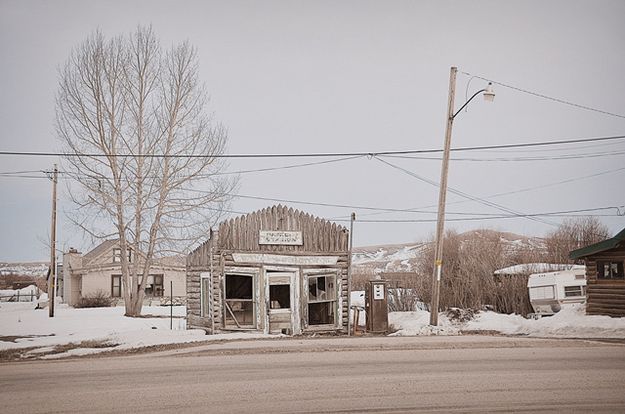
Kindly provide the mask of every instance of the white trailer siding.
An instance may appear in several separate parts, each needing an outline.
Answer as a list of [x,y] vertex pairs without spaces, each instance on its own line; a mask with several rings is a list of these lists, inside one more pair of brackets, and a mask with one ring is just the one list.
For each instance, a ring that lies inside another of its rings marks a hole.
[[538,273],[530,275],[528,281],[528,286],[530,302],[536,314],[551,315],[557,312],[561,309],[561,305],[569,303],[584,303],[586,299],[586,289],[585,268],[582,266],[577,266],[570,270],[544,273]]

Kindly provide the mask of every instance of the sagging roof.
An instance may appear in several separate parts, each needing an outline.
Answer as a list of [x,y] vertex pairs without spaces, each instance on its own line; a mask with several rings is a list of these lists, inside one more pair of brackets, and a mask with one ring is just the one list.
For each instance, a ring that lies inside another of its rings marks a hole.
[[569,253],[569,257],[574,260],[589,256],[605,251],[610,250],[616,247],[625,240],[625,228],[613,237],[609,239],[578,249],[574,250]]

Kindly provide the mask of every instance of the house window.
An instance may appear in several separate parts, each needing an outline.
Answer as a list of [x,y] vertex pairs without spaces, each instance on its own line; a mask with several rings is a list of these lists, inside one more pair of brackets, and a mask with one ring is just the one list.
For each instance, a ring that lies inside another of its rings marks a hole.
[[585,294],[585,290],[584,292],[583,286],[565,286],[564,289],[564,293],[565,297],[577,297],[584,296]]
[[336,275],[312,275],[308,277],[308,321],[309,325],[320,325],[335,324],[336,293]]
[[618,262],[606,261],[597,261],[597,275],[598,279],[625,279],[624,269],[622,261]]
[[225,299],[224,303],[225,323],[226,327],[233,328],[256,328],[254,293],[254,275],[230,274],[225,274]]
[[157,297],[163,297],[163,275],[148,275],[147,281],[145,287],[145,292],[146,296]]
[[[121,254],[122,250],[119,248],[113,248],[113,263],[121,263],[121,258],[122,258]],[[127,250],[127,259],[129,263],[132,262],[132,251],[129,247]]]
[[112,275],[111,278],[111,296],[114,297],[121,297],[121,275]]

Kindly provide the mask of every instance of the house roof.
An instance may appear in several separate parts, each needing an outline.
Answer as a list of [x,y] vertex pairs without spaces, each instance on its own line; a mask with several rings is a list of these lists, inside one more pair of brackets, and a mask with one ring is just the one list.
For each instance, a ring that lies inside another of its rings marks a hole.
[[111,249],[117,244],[119,243],[119,239],[112,239],[110,240],[106,240],[87,253],[83,257],[83,264],[87,264],[104,253]]
[[534,273],[542,273],[556,271],[569,270],[575,267],[573,266],[575,265],[567,264],[539,263],[523,263],[496,270],[494,272],[495,275],[528,275]]
[[621,242],[625,241],[625,228],[613,237],[609,239],[578,249],[574,250],[569,253],[569,257],[572,259],[579,259],[585,257],[608,250],[610,250],[618,246]]

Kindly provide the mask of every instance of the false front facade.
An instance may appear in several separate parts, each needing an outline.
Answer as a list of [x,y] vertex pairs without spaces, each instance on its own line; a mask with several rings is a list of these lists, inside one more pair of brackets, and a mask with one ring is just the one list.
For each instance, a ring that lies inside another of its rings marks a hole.
[[275,206],[221,223],[217,231],[211,232],[209,239],[187,257],[187,319],[189,328],[201,328],[211,333],[232,330],[249,330],[270,333],[301,334],[307,332],[331,331],[347,332],[348,231],[341,226],[283,206]]

